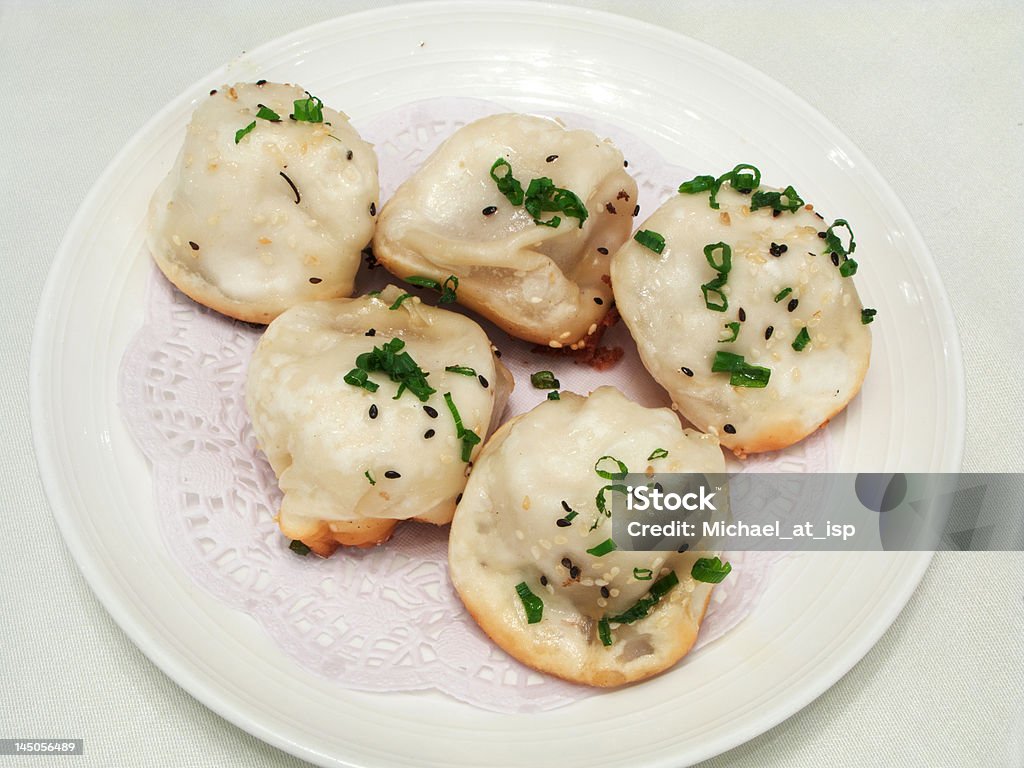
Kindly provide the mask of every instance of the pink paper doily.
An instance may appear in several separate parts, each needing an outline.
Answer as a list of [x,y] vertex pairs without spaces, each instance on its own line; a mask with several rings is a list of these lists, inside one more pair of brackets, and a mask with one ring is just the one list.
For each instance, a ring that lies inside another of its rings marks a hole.
[[[498,649],[468,616],[449,582],[447,570],[447,528],[406,522],[386,545],[370,550],[343,550],[328,559],[295,556],[272,518],[281,498],[272,471],[256,445],[244,405],[245,369],[263,328],[228,319],[191,301],[171,286],[154,267],[148,292],[145,323],[124,353],[119,380],[120,406],[130,431],[151,464],[155,504],[165,544],[193,581],[232,608],[253,616],[288,657],[345,688],[376,692],[436,689],[465,702],[498,712],[540,711],[562,706],[599,692],[535,672]],[[382,199],[386,199],[443,139],[473,118],[508,110],[489,102],[466,99],[438,99],[414,103],[357,126],[364,138],[375,144],[380,160]],[[647,375],[623,323],[609,330],[604,344],[624,347],[625,357],[614,369],[601,373],[552,356],[538,357],[525,342],[514,340],[488,322],[481,323],[519,383],[505,416],[526,412],[546,396],[522,383],[539,367],[554,370],[565,389],[585,393],[609,383],[647,407],[669,405],[668,395]],[[780,553],[726,553],[734,568],[728,580],[716,587],[696,647],[713,642],[738,624],[754,606]],[[639,186],[641,211],[650,212],[693,172],[669,165],[638,139],[587,117],[558,114],[570,125],[611,137],[625,153]],[[821,431],[785,452],[728,462],[730,470],[827,472],[832,462],[828,431]],[[383,271],[363,269],[356,285],[360,293],[397,281]]]

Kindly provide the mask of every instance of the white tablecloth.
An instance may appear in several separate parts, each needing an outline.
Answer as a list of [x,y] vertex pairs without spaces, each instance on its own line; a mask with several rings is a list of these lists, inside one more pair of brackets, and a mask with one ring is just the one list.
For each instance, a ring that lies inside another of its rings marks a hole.
[[[0,763],[114,766],[291,766],[303,764],[223,721],[167,679],[130,643],[93,597],[60,540],[39,480],[30,440],[27,371],[36,306],[54,254],[73,213],[104,167],[150,115],[208,71],[267,40],[322,19],[388,4],[384,1],[242,0],[214,4],[101,0],[88,4],[2,0],[0,4],[0,170],[0,241],[4,294],[0,343],[3,537],[0,541],[0,737],[84,737],[87,754],[66,764],[63,758],[2,758]],[[1024,362],[1024,268],[1024,7],[1015,2],[849,4],[834,2],[638,2],[632,5],[604,1],[575,4],[631,15],[703,40],[761,69],[805,98],[858,144],[900,195],[927,241],[950,293],[963,342],[969,405],[965,470],[1021,471]],[[938,555],[914,598],[887,634],[853,671],[805,710],[760,737],[710,762],[708,766],[1023,766],[1024,757],[1024,556],[1013,554]]]

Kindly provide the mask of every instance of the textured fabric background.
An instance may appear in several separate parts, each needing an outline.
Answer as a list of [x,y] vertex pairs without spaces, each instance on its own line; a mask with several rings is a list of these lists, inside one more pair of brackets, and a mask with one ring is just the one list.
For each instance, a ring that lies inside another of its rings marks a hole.
[[[0,346],[0,499],[4,521],[0,541],[0,737],[83,737],[87,748],[75,766],[295,766],[303,764],[222,721],[165,677],[129,642],[96,601],[61,543],[39,481],[30,440],[27,370],[36,305],[55,250],[74,212],[103,168],[150,115],[195,80],[245,50],[318,20],[386,4],[364,0],[340,2],[244,0],[217,3],[43,2],[0,0],[0,249],[3,283]],[[967,471],[1022,471],[1024,313],[1021,309],[1024,184],[1024,11],[1018,2],[917,3],[759,2],[595,2],[573,3],[634,16],[703,40],[759,68],[810,102],[858,144],[900,195],[931,249],[951,296],[963,343],[968,397]],[[759,738],[706,764],[710,766],[1024,766],[1024,555],[938,555],[913,600],[883,639],[846,677],[806,709]],[[32,765],[69,764],[42,756]]]

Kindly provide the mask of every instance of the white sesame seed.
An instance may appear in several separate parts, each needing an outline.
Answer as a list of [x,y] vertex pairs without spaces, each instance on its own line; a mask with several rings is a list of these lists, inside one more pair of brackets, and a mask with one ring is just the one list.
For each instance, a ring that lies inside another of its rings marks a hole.
[[536,545],[532,545],[530,550],[532,555],[535,560],[539,560],[541,556],[540,549]]
[[520,530],[516,529],[515,534],[516,538],[521,541],[525,539],[524,533]]
[[606,599],[602,598],[598,598],[596,602],[597,602],[598,607],[604,608],[608,605],[608,601]]

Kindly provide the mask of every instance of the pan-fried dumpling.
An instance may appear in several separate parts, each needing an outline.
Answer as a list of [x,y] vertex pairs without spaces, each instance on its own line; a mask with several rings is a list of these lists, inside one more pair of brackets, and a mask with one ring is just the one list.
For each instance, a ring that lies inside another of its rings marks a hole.
[[449,523],[479,443],[497,423],[513,385],[510,374],[495,357],[487,336],[475,322],[457,313],[425,305],[390,286],[377,296],[304,303],[289,309],[269,325],[252,358],[248,373],[246,402],[257,440],[278,478],[283,497],[278,520],[282,532],[326,557],[339,545],[369,546],[387,540],[399,520],[414,519],[439,524]]
[[640,226],[639,233],[613,256],[612,277],[618,307],[637,344],[644,365],[669,394],[682,414],[697,428],[714,434],[738,455],[786,448],[820,427],[846,406],[859,390],[869,364],[871,337],[867,326],[875,311],[863,308],[852,279],[857,262],[848,256],[855,247],[850,228],[843,220],[830,227],[791,187],[784,191],[759,186],[760,175],[751,166],[737,166],[730,184],[702,176],[682,186],[685,191],[671,198]]
[[488,442],[477,461],[451,526],[449,559],[452,582],[472,616],[500,647],[526,664],[569,680],[597,686],[614,686],[648,677],[672,665],[692,648],[710,596],[711,584],[693,580],[690,572],[701,553],[633,552],[616,549],[611,542],[611,519],[599,511],[597,499],[621,461],[632,472],[725,473],[724,458],[715,437],[683,429],[677,416],[667,408],[648,409],[630,401],[615,388],[601,387],[586,398],[567,392],[504,424]]
[[488,318],[514,336],[551,347],[580,347],[580,342],[597,327],[610,306],[611,290],[607,283],[610,254],[630,235],[637,190],[634,180],[625,172],[622,153],[609,141],[582,130],[568,130],[554,119],[516,114],[503,114],[480,119],[455,132],[396,192],[382,210],[373,246],[376,258],[398,277],[423,276],[441,280],[452,274],[460,278],[459,302]]
[[171,282],[193,299],[224,314],[250,322],[267,323],[290,306],[303,301],[350,295],[362,250],[372,238],[379,191],[376,156],[342,114],[328,108],[297,86],[261,82],[218,88],[195,109],[176,162],[150,202],[148,245],[156,263]]

